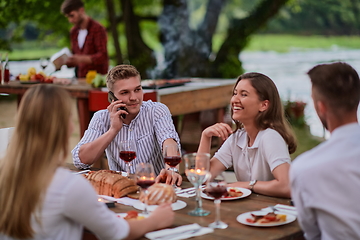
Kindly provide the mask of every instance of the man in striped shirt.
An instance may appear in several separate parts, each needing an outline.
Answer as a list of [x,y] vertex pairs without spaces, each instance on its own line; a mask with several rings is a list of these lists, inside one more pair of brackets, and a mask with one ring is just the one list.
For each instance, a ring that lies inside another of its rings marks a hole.
[[[162,152],[163,145],[180,145],[180,140],[173,123],[170,112],[166,105],[159,102],[143,101],[143,90],[142,90],[140,73],[132,65],[118,65],[110,70],[107,76],[107,87],[114,95],[118,100],[112,101],[106,110],[101,110],[96,112],[82,138],[72,152],[74,164],[77,168],[89,168],[102,154],[105,150],[107,157],[110,170],[126,171],[126,163],[119,158],[119,142],[122,140],[134,139],[137,145],[136,158],[132,162],[130,169],[130,173],[135,173],[135,166],[141,162],[149,162],[153,164],[155,171],[158,176],[157,181],[166,181],[166,183],[180,185],[182,181],[181,175],[177,174],[171,175],[171,170],[166,170]],[[125,107],[127,110],[119,110],[120,107]],[[120,115],[126,114],[125,119]]]

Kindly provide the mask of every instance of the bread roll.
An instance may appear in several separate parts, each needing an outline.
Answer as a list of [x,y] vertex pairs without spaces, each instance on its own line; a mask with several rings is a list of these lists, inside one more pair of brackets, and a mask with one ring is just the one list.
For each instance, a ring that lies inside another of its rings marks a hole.
[[[175,192],[173,187],[170,185],[162,183],[157,183],[155,184],[154,184],[148,188],[148,205],[158,205],[162,203],[173,203],[177,201],[177,196]],[[140,194],[140,200],[141,202],[145,202],[145,198],[144,194]]]

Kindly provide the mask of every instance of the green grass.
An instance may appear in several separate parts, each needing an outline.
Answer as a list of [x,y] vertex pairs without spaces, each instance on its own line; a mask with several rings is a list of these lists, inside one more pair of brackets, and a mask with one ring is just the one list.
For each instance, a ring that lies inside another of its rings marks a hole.
[[286,52],[292,49],[323,49],[330,49],[334,47],[337,47],[353,49],[360,49],[360,36],[318,36],[320,35],[312,36],[284,35],[265,34],[263,35],[255,35],[251,37],[248,46],[244,49],[247,51],[267,51]]
[[32,49],[14,50],[13,52],[9,53],[9,59],[14,61],[15,60],[32,60],[39,59],[42,57],[49,57],[58,51],[62,49],[60,48],[49,48],[43,49],[45,48],[42,48],[38,49]]
[[294,159],[299,155],[302,153],[307,151],[313,148],[322,142],[324,139],[317,137],[313,136],[310,132],[309,128],[307,127],[301,127],[301,128],[293,126],[293,129],[297,139],[297,149],[292,155],[291,153],[291,158]]

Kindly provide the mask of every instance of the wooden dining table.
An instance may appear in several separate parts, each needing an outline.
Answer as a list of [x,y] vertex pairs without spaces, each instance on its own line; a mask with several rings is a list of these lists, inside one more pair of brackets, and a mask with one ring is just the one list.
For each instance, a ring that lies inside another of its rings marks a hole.
[[[179,86],[156,89],[152,90],[157,92],[157,101],[164,103],[169,109],[172,115],[175,116],[198,112],[205,110],[217,110],[217,119],[221,120],[224,115],[224,108],[229,105],[230,100],[235,79],[217,79],[189,78],[189,82]],[[72,79],[71,84],[65,85],[58,85],[69,91],[72,97],[76,99],[78,115],[79,116],[80,134],[82,136],[87,128],[90,121],[91,113],[89,109],[89,93],[92,91],[107,91],[107,89],[94,88],[83,79]],[[26,90],[33,85],[28,82],[12,81],[5,84],[0,84],[0,93],[16,94],[19,104]]]
[[[245,239],[250,239],[254,240],[261,239],[282,239],[303,240],[303,234],[297,220],[293,222],[279,226],[269,227],[256,227],[244,225],[240,223],[236,220],[237,216],[243,213],[251,211],[256,211],[271,205],[281,204],[290,205],[290,199],[271,197],[253,193],[250,196],[234,200],[221,201],[221,220],[230,225],[225,229],[215,229],[214,232],[199,236],[194,237],[191,239],[208,240]],[[195,197],[186,198],[178,197],[178,199],[186,203],[186,207],[175,211],[175,220],[173,224],[170,228],[196,223],[202,226],[207,226],[215,220],[215,207],[212,200],[202,199],[203,208],[212,211],[210,215],[202,217],[197,217],[188,215],[188,212],[194,209],[196,205]],[[115,207],[110,209],[117,213],[125,213],[130,210],[136,210],[136,209],[130,206],[115,203]],[[91,240],[96,239],[89,230],[84,232],[83,240]],[[183,188],[192,187],[191,183],[184,181],[182,185]],[[147,239],[145,236],[139,239]]]

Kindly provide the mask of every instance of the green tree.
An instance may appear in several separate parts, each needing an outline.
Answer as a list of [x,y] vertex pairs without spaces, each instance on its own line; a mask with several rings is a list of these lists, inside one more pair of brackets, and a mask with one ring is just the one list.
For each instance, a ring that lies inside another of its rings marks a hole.
[[[113,48],[111,55],[117,64],[124,63],[131,63],[139,69],[143,77],[162,77],[166,78],[179,77],[208,77],[231,78],[238,76],[242,71],[241,63],[238,56],[245,47],[250,36],[263,27],[269,19],[276,15],[280,8],[290,0],[257,0],[253,1],[239,0],[228,1],[222,0],[210,0],[206,1],[192,0],[165,0],[161,1],[141,0],[106,0],[102,1],[88,0],[86,4],[87,12],[106,26],[112,38]],[[16,31],[11,32],[7,39],[1,38],[0,48],[10,47],[9,42],[17,41],[21,38],[24,22],[32,21],[45,33],[51,30],[53,39],[59,36],[68,36],[69,25],[59,10],[62,0],[3,0],[0,4],[0,29],[7,29],[11,23],[16,25]],[[164,62],[162,68],[156,68],[155,51],[144,38],[145,34],[156,40],[162,47]],[[218,32],[223,32],[223,40],[216,50],[213,45],[213,40]],[[195,25],[191,9],[203,13]],[[225,24],[219,25],[220,19],[224,19]]]
[[356,35],[360,34],[360,1],[356,0],[325,0],[321,1],[301,0],[294,0],[281,10],[277,17],[270,21],[265,32],[280,33],[311,34],[334,35]]

